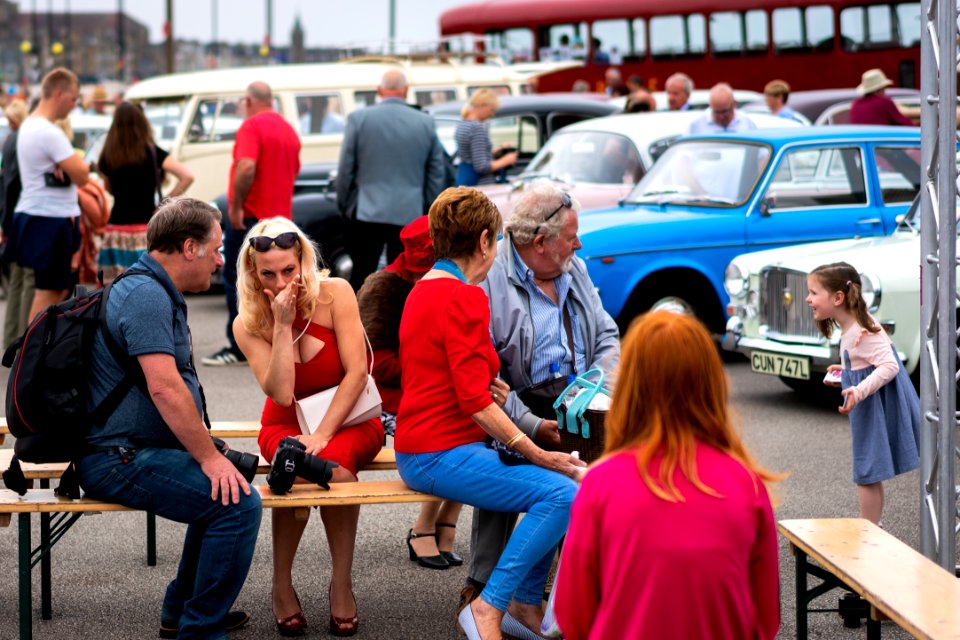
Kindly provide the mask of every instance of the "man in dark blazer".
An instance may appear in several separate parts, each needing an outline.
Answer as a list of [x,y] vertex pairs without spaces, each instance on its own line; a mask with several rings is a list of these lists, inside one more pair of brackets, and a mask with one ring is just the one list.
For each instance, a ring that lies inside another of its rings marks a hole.
[[350,220],[349,250],[353,261],[351,283],[355,290],[359,289],[367,275],[375,271],[385,244],[387,248],[387,262],[391,263],[404,248],[398,236],[404,226],[428,211],[433,200],[445,186],[444,153],[436,134],[432,118],[406,103],[407,80],[403,72],[397,69],[385,73],[378,88],[381,100],[377,105],[354,111],[348,118],[340,156],[336,187],[339,210]]

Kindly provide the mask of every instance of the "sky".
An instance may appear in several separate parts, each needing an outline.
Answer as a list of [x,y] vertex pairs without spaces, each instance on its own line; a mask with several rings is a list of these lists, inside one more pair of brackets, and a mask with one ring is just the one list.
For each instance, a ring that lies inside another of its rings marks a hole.
[[[273,0],[273,43],[281,47],[289,44],[290,34],[296,14],[300,15],[307,47],[315,46],[382,43],[388,38],[389,0]],[[212,39],[213,7],[217,12],[217,40],[231,43],[260,43],[266,31],[266,0],[174,0],[174,35],[179,38],[207,41]],[[162,40],[166,0],[19,0],[21,12],[29,13],[35,4],[38,11],[64,12],[68,6],[74,12],[116,11],[122,3],[124,12],[149,27],[151,43]],[[436,41],[439,37],[439,15],[446,9],[467,3],[472,0],[395,0],[397,43]]]

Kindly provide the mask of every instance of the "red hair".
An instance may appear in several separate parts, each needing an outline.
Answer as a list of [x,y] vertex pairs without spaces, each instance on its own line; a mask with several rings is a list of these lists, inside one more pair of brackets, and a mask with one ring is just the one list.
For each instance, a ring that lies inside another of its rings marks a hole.
[[[684,498],[673,481],[677,468],[698,489],[709,495],[720,496],[699,479],[696,466],[696,442],[701,442],[728,454],[763,481],[775,481],[783,478],[760,467],[749,454],[732,424],[729,411],[727,379],[715,345],[706,329],[695,318],[666,311],[647,313],[633,323],[623,340],[621,361],[611,407],[605,422],[606,437],[605,454],[636,449],[638,469],[642,479],[653,494],[667,501],[682,502]],[[651,460],[658,454],[662,456],[657,479],[652,477],[649,469]]]

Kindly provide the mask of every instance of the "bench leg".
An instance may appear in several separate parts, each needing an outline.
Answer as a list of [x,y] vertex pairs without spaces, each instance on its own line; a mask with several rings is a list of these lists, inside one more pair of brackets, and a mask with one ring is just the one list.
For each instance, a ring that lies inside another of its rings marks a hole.
[[807,557],[805,552],[794,546],[795,568],[796,620],[796,636],[798,640],[807,640],[808,634],[807,604],[808,604],[806,596],[807,590]]
[[[52,549],[51,549],[41,557],[41,618],[49,621],[52,617],[52,577],[51,573],[52,561],[51,557]],[[41,513],[40,520],[41,548],[46,549],[50,548],[50,540],[51,514],[47,513]],[[49,479],[41,479],[40,486],[43,489],[49,489]]]
[[872,616],[867,618],[866,622],[867,630],[867,640],[880,640],[881,636],[881,625],[880,621],[875,619]]
[[146,513],[146,534],[147,556],[147,562],[148,566],[156,566],[157,562],[156,539],[156,516],[154,512],[150,511]]
[[31,575],[32,571],[31,552],[31,526],[29,513],[19,513],[18,518],[19,531],[18,540],[19,625],[20,640],[32,640],[32,594]]

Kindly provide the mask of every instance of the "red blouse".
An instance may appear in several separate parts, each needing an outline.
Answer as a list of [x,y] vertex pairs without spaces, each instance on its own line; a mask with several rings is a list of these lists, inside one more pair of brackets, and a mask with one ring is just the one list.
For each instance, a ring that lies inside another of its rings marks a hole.
[[399,408],[394,446],[400,453],[424,453],[448,450],[461,445],[483,441],[487,434],[470,416],[493,403],[489,387],[499,370],[500,364],[489,333],[490,312],[488,299],[482,289],[450,277],[417,282],[407,300],[400,325],[400,352],[402,397]]

